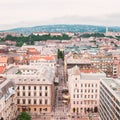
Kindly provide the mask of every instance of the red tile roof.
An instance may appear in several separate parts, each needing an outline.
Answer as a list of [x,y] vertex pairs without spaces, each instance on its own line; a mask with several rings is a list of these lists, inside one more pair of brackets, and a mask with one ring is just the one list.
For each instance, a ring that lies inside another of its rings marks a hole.
[[6,66],[0,66],[0,74],[3,74],[5,72]]
[[95,69],[80,69],[80,72],[87,73],[96,73],[100,71],[96,69]]
[[6,56],[0,56],[0,63],[7,63],[8,57]]
[[27,59],[30,60],[35,60],[44,59],[48,61],[49,60],[54,60],[54,57],[52,56],[33,56]]

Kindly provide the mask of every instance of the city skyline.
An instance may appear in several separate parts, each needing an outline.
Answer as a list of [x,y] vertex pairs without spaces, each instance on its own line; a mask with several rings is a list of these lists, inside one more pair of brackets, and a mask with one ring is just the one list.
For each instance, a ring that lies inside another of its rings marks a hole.
[[0,28],[1,30],[14,28],[17,27],[23,27],[39,25],[58,24],[87,24],[96,25],[115,26],[120,26],[119,19],[120,21],[120,10],[119,6],[120,2],[119,0],[116,0],[116,2],[114,2],[111,0],[105,0],[107,1],[99,0],[63,0],[59,1],[53,0],[43,0],[45,1],[37,0],[23,0],[19,1],[13,0],[6,0],[2,1],[0,0],[0,12],[1,16],[0,17],[1,20],[0,24]]

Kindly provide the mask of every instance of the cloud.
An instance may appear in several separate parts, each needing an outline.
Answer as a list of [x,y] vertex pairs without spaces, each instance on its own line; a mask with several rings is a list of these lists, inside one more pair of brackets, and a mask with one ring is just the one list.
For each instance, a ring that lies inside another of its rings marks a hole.
[[120,19],[120,15],[119,13],[117,14],[112,14],[104,15],[94,16],[96,17],[91,16],[83,17],[75,15],[71,16],[65,16],[58,18],[53,19],[50,21],[48,22],[51,24],[59,24],[57,23],[62,24],[87,24],[98,25],[113,26],[120,26],[120,21],[119,23]]
[[42,25],[57,24],[80,24],[95,25],[113,26],[120,26],[120,13],[116,13],[114,14],[101,15],[95,16],[90,16],[84,17],[86,16],[72,15],[67,15],[62,17],[52,18],[54,19],[40,20],[28,20],[30,21],[25,20],[20,22],[15,22],[11,24],[0,24],[1,31],[3,29],[7,29],[19,27],[26,27],[37,26]]

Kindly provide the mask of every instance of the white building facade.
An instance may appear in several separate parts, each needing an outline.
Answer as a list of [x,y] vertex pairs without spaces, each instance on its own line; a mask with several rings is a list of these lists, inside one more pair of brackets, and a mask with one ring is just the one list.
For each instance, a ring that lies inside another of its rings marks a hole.
[[97,111],[99,108],[99,87],[100,79],[105,77],[105,74],[101,72],[93,72],[89,73],[88,70],[86,73],[86,70],[79,70],[79,67],[76,66],[70,69],[68,69],[68,85],[70,96],[70,104],[71,110],[70,108],[71,113],[75,113],[84,114],[91,112]]
[[100,107],[99,112],[101,120],[120,120],[120,80],[112,79],[103,79],[100,83]]
[[17,101],[16,97],[17,99],[16,93],[17,87],[13,81],[6,79],[4,79],[1,83],[1,81],[0,79],[1,84],[0,82],[0,119],[7,120],[9,120],[16,119],[17,115],[17,107],[16,103],[17,105]]

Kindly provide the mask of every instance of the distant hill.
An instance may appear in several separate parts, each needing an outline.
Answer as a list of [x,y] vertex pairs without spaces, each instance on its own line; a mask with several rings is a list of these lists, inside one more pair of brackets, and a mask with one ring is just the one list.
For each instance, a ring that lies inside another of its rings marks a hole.
[[[29,27],[17,28],[8,30],[4,30],[7,32],[7,31],[11,32],[15,32],[25,34],[29,34],[33,32],[104,32],[106,31],[106,27],[105,26],[101,26],[87,25],[79,25],[75,24],[77,25],[47,25],[39,26]],[[120,32],[120,27],[109,27],[109,29],[108,27],[109,31]]]

